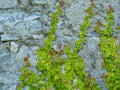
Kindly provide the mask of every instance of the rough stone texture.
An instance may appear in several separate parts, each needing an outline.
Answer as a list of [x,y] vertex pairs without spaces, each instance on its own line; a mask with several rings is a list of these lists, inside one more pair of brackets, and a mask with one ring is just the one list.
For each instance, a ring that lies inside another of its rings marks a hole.
[[17,3],[19,3],[21,8],[26,7],[30,6],[29,5],[29,0],[19,0],[19,2]]
[[100,52],[97,45],[99,44],[100,40],[100,38],[98,37],[91,37],[89,38],[88,36],[85,44],[84,47],[83,45],[84,49],[80,51],[79,55],[84,57],[84,59],[87,65],[86,72],[87,70],[90,74],[91,75],[95,78],[96,78],[97,83],[98,83],[103,90],[106,90],[106,88],[104,84],[105,84],[105,81],[102,77],[101,79],[102,75],[107,71],[103,69],[101,65],[102,60],[103,60],[101,56]]
[[0,34],[3,34],[4,29],[3,31],[3,27],[4,26],[0,25]]
[[30,49],[30,48],[24,45],[23,44],[20,48],[20,49],[16,57],[18,61],[19,60],[22,61],[24,64],[24,58],[28,56],[29,55],[30,59],[29,57],[29,61],[32,66],[36,66],[37,62],[37,58],[36,57]]
[[17,0],[0,0],[0,7],[1,9],[10,8],[15,8],[17,5]]
[[10,51],[16,53],[18,50],[18,46],[15,42],[11,42],[10,47]]
[[12,41],[19,40],[19,38],[12,36],[8,34],[7,36],[6,34],[4,35],[5,34],[1,35],[1,41]]
[[0,90],[16,90],[16,87],[18,83],[20,72],[19,71],[22,66],[22,65],[16,58],[16,54],[14,53],[15,54],[10,53],[8,47],[9,47],[9,43],[7,42],[0,44]]
[[[20,74],[20,68],[25,64],[24,62],[24,58],[28,55],[30,56],[29,60],[33,67],[35,66],[37,62],[37,58],[35,55],[36,49],[44,45],[44,41],[47,36],[47,32],[50,30],[51,20],[51,16],[50,18],[51,13],[55,11],[56,4],[57,6],[58,4],[58,0],[0,0],[0,90],[16,90],[19,82],[18,82]],[[94,10],[95,16],[91,21],[90,27],[87,30],[86,42],[83,46],[83,48],[79,53],[84,59],[87,65],[88,66],[84,69],[89,72],[89,74],[95,78],[96,78],[97,83],[102,89],[103,90],[107,90],[105,85],[105,80],[101,77],[106,71],[106,70],[102,68],[101,63],[103,59],[103,58],[98,47],[98,45],[100,41],[99,34],[95,32],[94,31],[95,22],[98,20],[105,24],[106,10],[107,10],[109,5],[113,6],[115,10],[114,14],[115,16],[115,26],[113,26],[114,30],[114,31],[113,35],[117,37],[117,39],[116,43],[120,43],[120,31],[115,29],[120,23],[119,19],[120,17],[120,4],[119,0],[94,0],[96,7]],[[57,51],[59,52],[61,50],[58,48],[61,44],[61,49],[65,48],[64,47],[64,46],[69,45],[74,48],[74,41],[78,39],[78,36],[80,31],[79,27],[83,22],[84,18],[86,14],[85,12],[86,8],[90,6],[90,0],[64,0],[63,13],[57,25],[57,30],[55,34],[57,40],[53,42],[53,48]],[[28,90],[28,87],[26,87],[25,90]],[[64,58],[67,56],[61,56]]]
[[46,0],[32,0],[32,4],[42,4],[42,5],[47,3]]
[[33,39],[43,39],[44,37],[44,35],[42,34],[38,35],[33,35]]

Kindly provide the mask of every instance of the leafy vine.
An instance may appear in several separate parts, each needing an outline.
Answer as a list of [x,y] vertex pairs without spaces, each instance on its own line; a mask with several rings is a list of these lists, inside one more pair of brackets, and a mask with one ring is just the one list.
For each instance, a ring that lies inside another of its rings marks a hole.
[[[83,58],[79,56],[77,52],[82,49],[82,45],[85,41],[85,36],[87,33],[87,29],[90,25],[90,20],[94,15],[94,13],[92,11],[93,7],[94,9],[93,2],[90,7],[86,10],[88,14],[84,19],[84,22],[81,26],[80,24],[80,29],[81,31],[79,35],[79,40],[75,41],[75,47],[74,49],[70,48],[72,47],[66,46],[62,52],[63,53],[57,53],[52,47],[52,43],[55,39],[54,33],[56,32],[57,28],[57,24],[62,13],[62,9],[60,5],[57,6],[57,12],[54,12],[51,17],[52,19],[51,25],[51,29],[48,33],[48,36],[45,41],[45,45],[37,50],[36,52],[37,58],[38,56],[38,61],[36,69],[39,71],[37,72],[35,72],[29,69],[30,65],[28,61],[29,57],[30,56],[25,57],[26,64],[21,70],[22,74],[20,77],[20,85],[18,86],[18,90],[21,90],[27,86],[29,87],[29,90],[73,90],[77,89],[84,90],[100,90],[95,81],[84,69],[86,65],[85,64]],[[67,58],[67,59],[60,58],[62,54],[66,54]]]
[[105,69],[106,67],[107,73],[103,75],[103,79],[104,78],[106,79],[107,87],[110,90],[119,90],[120,88],[120,77],[119,79],[120,73],[120,55],[118,53],[119,47],[120,49],[119,44],[116,43],[116,38],[112,35],[113,31],[112,25],[113,27],[114,23],[114,13],[113,15],[114,10],[112,6],[110,5],[108,10],[107,13],[106,20],[107,24],[104,25],[105,29],[106,30],[102,30],[101,31],[100,26],[104,26],[103,25],[99,20],[97,23],[96,28],[95,26],[95,31],[97,31],[101,36],[100,38],[101,40],[99,44],[100,49],[103,54],[104,58],[103,56],[104,59],[103,64],[102,64]]

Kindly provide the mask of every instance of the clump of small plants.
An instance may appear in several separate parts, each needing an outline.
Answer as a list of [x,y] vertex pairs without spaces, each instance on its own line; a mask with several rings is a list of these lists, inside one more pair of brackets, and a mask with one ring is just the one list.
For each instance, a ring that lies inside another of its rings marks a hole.
[[[55,37],[54,33],[56,32],[57,28],[57,24],[59,21],[59,19],[62,14],[62,10],[61,5],[58,5],[57,7],[57,11],[53,13],[52,14],[51,18],[52,18],[51,26],[51,30],[49,30],[48,35],[48,36],[45,41],[45,45],[37,50],[36,54],[38,58],[38,62],[36,68],[38,71],[39,72],[35,72],[29,69],[30,65],[29,61],[28,63],[29,56],[25,57],[24,61],[25,61],[26,64],[25,65],[21,70],[22,74],[20,77],[20,85],[18,86],[18,90],[21,90],[27,86],[28,88],[29,86],[29,90],[100,90],[100,89],[97,85],[94,78],[93,78],[84,70],[86,65],[84,62],[83,58],[78,55],[78,51],[82,49],[82,45],[85,41],[85,37],[87,33],[87,29],[90,25],[90,17],[91,19],[94,15],[92,11],[93,7],[92,3],[91,6],[86,10],[88,14],[84,19],[84,22],[81,26],[80,24],[80,29],[81,31],[79,35],[79,40],[75,41],[75,47],[74,49],[68,46],[65,46],[64,50],[60,52],[56,52],[52,47],[52,42],[55,41]],[[68,57],[65,59],[60,56],[64,54]]]
[[[101,36],[100,38],[101,40],[99,44],[100,49],[103,54],[103,65],[102,63],[103,67],[107,70],[107,74],[106,72],[103,76],[103,78],[107,79],[106,80],[106,86],[108,89],[109,90],[119,90],[120,88],[120,55],[118,53],[119,48],[120,48],[118,44],[116,44],[116,39],[113,35],[113,30],[112,26],[114,25],[114,13],[113,15],[114,10],[112,6],[110,5],[108,10],[107,13],[106,20],[107,24],[103,25],[100,21],[97,21],[97,25],[96,25],[95,29]],[[100,27],[103,26],[105,27],[105,30],[101,30]]]

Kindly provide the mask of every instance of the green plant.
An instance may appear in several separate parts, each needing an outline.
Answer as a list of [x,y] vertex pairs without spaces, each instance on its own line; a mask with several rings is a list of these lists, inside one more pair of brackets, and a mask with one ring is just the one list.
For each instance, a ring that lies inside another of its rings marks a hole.
[[[25,57],[24,62],[25,60],[25,64],[26,63],[24,67],[22,67],[21,71],[22,75],[20,77],[20,85],[18,86],[18,90],[21,90],[27,86],[29,87],[29,90],[45,90],[49,88],[51,88],[46,85],[48,84],[52,85],[50,82],[49,84],[46,79],[50,79],[54,74],[51,74],[55,72],[53,68],[52,72],[51,73],[50,69],[55,67],[58,62],[53,62],[55,63],[51,62],[54,61],[50,59],[52,59],[52,56],[50,54],[52,51],[52,43],[55,39],[54,32],[56,31],[57,27],[56,27],[59,20],[59,16],[62,14],[62,10],[60,6],[58,4],[57,9],[59,11],[52,13],[51,17],[52,19],[51,25],[51,29],[48,33],[48,38],[46,38],[45,42],[45,46],[41,48],[38,49],[36,53],[38,57],[37,69],[39,73],[35,73],[34,71],[30,70],[30,66],[31,66],[29,62],[29,57]],[[57,76],[56,76],[55,75],[55,79],[57,79]],[[53,67],[52,68],[50,64],[52,64]],[[44,82],[45,84],[43,85],[42,85]],[[57,68],[56,72],[58,70]],[[46,84],[45,82],[46,82],[47,82]],[[40,73],[42,74],[39,74]],[[57,72],[56,74],[57,75]]]
[[[84,90],[100,90],[95,81],[86,71],[84,71],[85,66],[86,66],[82,57],[79,56],[77,52],[78,51],[82,49],[82,45],[85,41],[85,37],[87,33],[87,28],[89,27],[90,23],[90,18],[94,17],[93,13],[88,13],[88,16],[85,17],[84,22],[80,27],[81,32],[80,33],[79,37],[80,39],[75,42],[75,47],[73,50],[71,47],[67,46],[64,48],[64,50],[59,53],[56,52],[52,47],[52,43],[55,39],[55,38],[54,34],[57,29],[57,24],[59,20],[60,15],[62,14],[62,10],[60,6],[57,7],[57,12],[54,12],[51,17],[52,19],[51,25],[51,29],[48,33],[48,36],[45,41],[45,45],[37,50],[36,52],[37,58],[38,56],[38,61],[36,69],[38,70],[38,73],[33,72],[35,71],[29,70],[30,65],[29,64],[21,69],[22,74],[20,78],[20,86],[17,88],[20,90],[26,86],[30,87],[29,88],[29,90],[53,90],[51,89],[58,90],[73,90],[77,89]],[[62,54],[66,54],[67,58],[67,59],[60,58]],[[92,7],[89,7],[90,11],[91,11]],[[89,12],[89,10],[87,11]],[[27,61],[28,63],[28,60]]]
[[107,24],[103,26],[105,26],[105,30],[100,30],[100,27],[97,23],[97,26],[95,28],[97,32],[101,34],[100,40],[101,39],[99,46],[100,49],[104,56],[103,58],[104,58],[103,64],[102,64],[104,68],[108,69],[107,70],[107,73],[104,75],[102,76],[106,79],[107,87],[110,90],[119,90],[120,88],[120,77],[119,79],[120,73],[120,69],[119,71],[120,65],[120,55],[118,53],[119,48],[120,48],[118,44],[116,44],[116,40],[112,34],[113,32],[112,26],[114,25],[114,20],[113,9],[110,5],[107,13],[107,14],[106,20]]
[[38,74],[31,70],[29,70],[30,65],[31,66],[29,62],[29,55],[24,58],[25,66],[22,67],[21,70],[22,75],[21,75],[19,79],[20,83],[18,87],[18,90],[22,90],[24,87],[29,86],[29,90],[39,90],[37,89],[37,85],[36,81],[37,83],[39,79]]

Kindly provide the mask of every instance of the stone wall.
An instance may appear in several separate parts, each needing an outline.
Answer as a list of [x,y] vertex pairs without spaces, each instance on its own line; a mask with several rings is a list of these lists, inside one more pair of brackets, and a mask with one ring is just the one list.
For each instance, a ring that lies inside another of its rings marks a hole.
[[[58,3],[58,0],[0,0],[0,90],[16,90],[16,88],[19,82],[18,82],[20,74],[20,69],[24,63],[23,61],[25,56],[26,57],[29,53],[30,57],[30,62],[32,66],[36,66],[37,60],[37,58],[35,54],[36,49],[44,45],[44,40],[47,36],[47,33],[50,29],[50,23],[51,19],[50,17],[51,13],[55,11],[55,8]],[[88,29],[88,33],[86,37],[86,42],[79,54],[83,57],[87,65],[86,71],[88,71],[92,76],[96,78],[97,82],[99,85],[103,90],[107,90],[105,86],[105,81],[101,76],[107,71],[102,68],[101,64],[102,60],[102,56],[98,47],[99,41],[100,41],[99,34],[95,32],[93,28],[95,23],[98,19],[103,23],[105,23],[105,21],[106,11],[109,5],[113,6],[115,10],[114,14],[115,16],[115,25],[113,28],[115,29],[116,26],[120,25],[120,1],[118,0],[95,0],[96,7],[94,11],[96,15],[95,16],[91,21],[92,22],[90,28]],[[57,26],[57,32],[55,33],[56,39],[55,43],[54,41],[53,44],[53,48],[57,51],[58,49],[57,47],[60,43],[63,47],[65,45],[69,45],[74,48],[74,41],[78,39],[79,26],[82,24],[84,16],[85,16],[85,9],[89,6],[90,2],[89,0],[64,0],[63,13],[62,17],[59,22]],[[118,42],[120,42],[120,32],[115,30],[114,35],[118,38]]]

